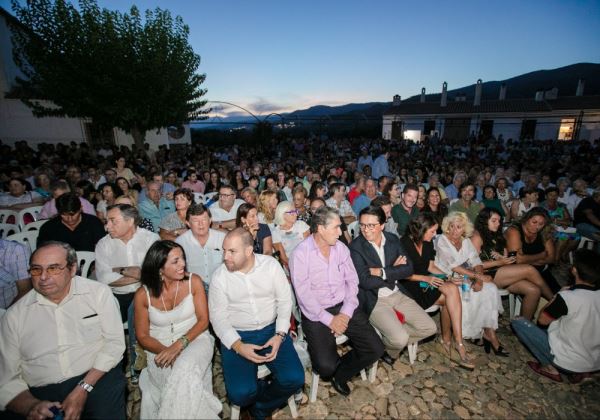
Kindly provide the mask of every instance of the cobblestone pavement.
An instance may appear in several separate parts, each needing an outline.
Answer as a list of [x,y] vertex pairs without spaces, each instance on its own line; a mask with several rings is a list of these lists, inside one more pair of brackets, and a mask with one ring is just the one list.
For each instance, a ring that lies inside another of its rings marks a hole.
[[[417,361],[411,366],[408,361],[408,355],[405,351],[392,367],[380,362],[378,367],[376,380],[372,383],[355,378],[351,383],[352,392],[348,398],[338,395],[329,383],[321,381],[318,390],[318,397],[316,403],[307,403],[311,374],[307,371],[303,399],[298,408],[300,418],[308,419],[323,418],[327,419],[358,418],[364,419],[395,418],[433,419],[438,418],[530,418],[575,419],[600,417],[600,375],[596,375],[588,382],[574,386],[566,382],[559,384],[536,374],[527,367],[526,362],[533,359],[510,330],[506,310],[497,333],[505,348],[511,353],[509,358],[500,358],[493,355],[486,355],[481,347],[468,345],[468,350],[476,359],[477,368],[471,372],[455,367],[436,351],[434,341],[419,344]],[[230,409],[226,398],[219,357],[217,353],[213,365],[215,391],[223,403],[222,418],[230,418]],[[139,391],[137,386],[129,384],[128,418],[139,419]],[[286,407],[274,413],[274,418],[290,418],[290,412]],[[440,321],[438,314],[433,318]]]

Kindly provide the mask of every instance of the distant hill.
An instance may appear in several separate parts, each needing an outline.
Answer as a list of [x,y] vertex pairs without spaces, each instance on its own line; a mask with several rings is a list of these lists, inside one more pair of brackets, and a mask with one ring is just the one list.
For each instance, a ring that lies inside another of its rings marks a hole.
[[[507,90],[506,99],[533,98],[537,90],[549,90],[555,87],[558,88],[558,96],[574,96],[580,78],[585,80],[584,95],[600,95],[600,64],[592,63],[580,63],[549,70],[538,70],[501,81],[482,81],[482,100],[497,100],[501,84],[505,82]],[[373,121],[380,119],[384,111],[391,106],[391,102],[370,102],[368,103],[354,103],[338,106],[317,105],[306,109],[293,111],[282,115],[292,121],[296,118],[301,119],[317,119],[326,115],[333,120],[364,118]],[[475,93],[475,83],[470,85],[448,90],[448,100],[452,101],[458,95],[465,95],[468,101],[472,101]],[[230,121],[253,123],[255,119],[237,116],[223,119],[214,125],[210,124],[210,128],[227,129],[233,128]],[[426,102],[433,102],[440,101],[441,92],[426,95]],[[421,93],[402,100],[404,102],[419,102]],[[420,87],[415,87],[416,91],[420,92]],[[196,128],[208,128],[208,124],[204,126]],[[277,121],[277,118],[273,118],[269,121]],[[395,92],[390,92],[390,97],[394,95]],[[440,91],[441,87],[443,81],[440,81]]]

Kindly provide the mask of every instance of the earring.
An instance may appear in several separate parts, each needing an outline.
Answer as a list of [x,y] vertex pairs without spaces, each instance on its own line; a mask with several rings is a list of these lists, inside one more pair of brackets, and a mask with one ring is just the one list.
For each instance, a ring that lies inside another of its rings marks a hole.
[[159,272],[161,280],[161,282],[164,282],[164,278],[162,270],[161,272]]

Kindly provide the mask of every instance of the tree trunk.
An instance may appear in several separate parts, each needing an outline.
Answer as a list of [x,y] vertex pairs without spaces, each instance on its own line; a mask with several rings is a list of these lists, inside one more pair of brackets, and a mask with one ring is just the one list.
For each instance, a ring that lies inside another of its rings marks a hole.
[[135,145],[137,146],[138,150],[144,150],[145,130],[143,133],[138,127],[135,127],[131,129],[131,134],[134,140]]

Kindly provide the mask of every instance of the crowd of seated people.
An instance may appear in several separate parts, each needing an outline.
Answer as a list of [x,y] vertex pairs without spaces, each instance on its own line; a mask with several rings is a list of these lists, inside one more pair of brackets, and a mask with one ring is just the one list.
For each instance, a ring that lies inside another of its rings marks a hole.
[[[51,418],[54,411],[63,411],[67,418],[96,417],[124,418],[124,373],[141,388],[143,418],[193,417],[218,418],[222,408],[212,389],[211,365],[213,352],[220,352],[228,400],[258,418],[268,417],[304,386],[304,375],[289,328],[302,330],[313,369],[341,395],[350,395],[352,378],[379,359],[393,367],[402,351],[409,345],[437,334],[437,327],[428,309],[439,306],[440,335],[434,348],[459,368],[474,370],[478,343],[494,356],[511,357],[496,331],[503,311],[501,289],[522,297],[521,317],[512,323],[519,337],[539,361],[528,364],[537,373],[558,382],[562,373],[578,383],[600,368],[598,323],[599,312],[597,244],[600,239],[600,143],[494,140],[484,143],[469,139],[461,143],[434,138],[421,143],[345,138],[331,142],[312,139],[276,139],[261,145],[189,145],[177,156],[164,146],[156,150],[109,146],[93,149],[83,145],[41,144],[35,149],[20,141],[13,147],[0,143],[0,210],[9,210],[3,223],[16,223],[9,214],[31,207],[42,207],[38,219],[43,220],[34,250],[7,238],[0,239],[0,415]],[[95,270],[86,279],[77,275],[77,251],[95,252]],[[538,318],[541,328],[532,339],[524,328],[534,324],[541,300],[549,302]],[[555,275],[560,267],[569,267],[576,281],[569,285]],[[258,365],[267,365],[272,377],[268,382],[256,380]],[[345,335],[350,345],[340,358],[335,339]],[[146,352],[146,366],[135,367],[138,352]],[[590,252],[575,251],[582,241],[592,245]],[[573,331],[585,331],[585,339],[572,340]],[[55,338],[63,334],[73,344],[64,346]],[[127,347],[122,323],[128,323]],[[21,322],[24,310],[32,312],[25,322]],[[587,311],[570,316],[583,304]],[[195,395],[182,403],[180,395]],[[301,316],[290,323],[297,308]],[[61,310],[71,322],[65,325]]]

